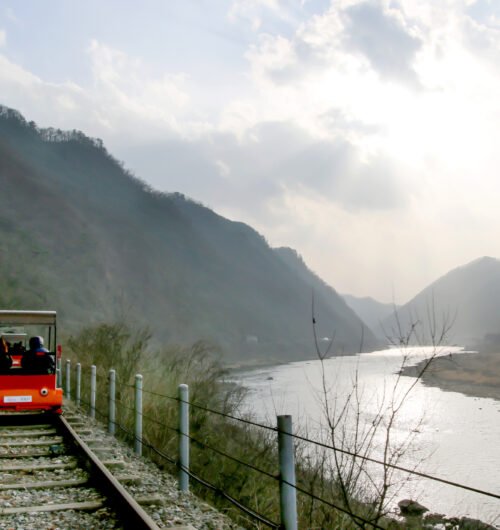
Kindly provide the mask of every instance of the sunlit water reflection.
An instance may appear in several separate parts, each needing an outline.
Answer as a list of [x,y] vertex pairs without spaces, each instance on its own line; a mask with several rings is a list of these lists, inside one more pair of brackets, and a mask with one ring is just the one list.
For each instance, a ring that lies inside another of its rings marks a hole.
[[[323,440],[325,420],[323,387],[327,388],[332,405],[334,395],[341,404],[351,389],[356,372],[360,391],[360,417],[363,428],[367,428],[382,407],[386,407],[394,396],[398,399],[416,382],[404,402],[391,435],[394,444],[401,443],[410,436],[413,442],[405,454],[399,465],[413,468],[416,462],[422,461],[418,467],[418,471],[494,493],[500,494],[500,402],[491,399],[470,397],[457,393],[424,386],[421,382],[409,377],[398,378],[397,373],[406,355],[408,364],[413,364],[434,354],[430,347],[410,351],[388,350],[355,356],[330,358],[324,362],[324,379],[320,361],[297,362],[264,369],[256,369],[238,374],[238,380],[249,389],[247,405],[259,420],[274,424],[276,414],[293,414],[295,425],[307,430],[309,437]],[[500,501],[415,476],[408,482],[398,474],[397,479],[403,479],[403,484],[392,503],[393,507],[401,498],[416,498],[433,512],[477,518],[500,525]],[[382,428],[375,438],[372,456],[380,458],[385,432]],[[448,348],[440,350],[439,355],[460,354],[461,348]],[[373,465],[370,471],[380,478],[380,466]],[[353,420],[346,425],[347,432],[354,432]]]

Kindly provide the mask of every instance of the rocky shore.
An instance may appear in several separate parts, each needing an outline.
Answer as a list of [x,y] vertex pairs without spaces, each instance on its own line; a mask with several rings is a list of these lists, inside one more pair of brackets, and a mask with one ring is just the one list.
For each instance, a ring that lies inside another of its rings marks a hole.
[[496,530],[499,526],[493,526],[477,519],[473,519],[468,517],[448,517],[444,515],[435,513],[425,513],[429,512],[428,508],[413,500],[409,499],[404,499],[398,503],[401,518],[404,518],[404,527],[409,528],[427,530]]

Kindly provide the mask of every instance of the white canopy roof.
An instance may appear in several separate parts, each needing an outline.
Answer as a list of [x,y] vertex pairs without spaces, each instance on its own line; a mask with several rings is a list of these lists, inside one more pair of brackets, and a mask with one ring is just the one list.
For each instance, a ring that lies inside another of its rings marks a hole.
[[56,311],[34,311],[12,310],[0,310],[0,325],[4,324],[7,325],[56,325]]

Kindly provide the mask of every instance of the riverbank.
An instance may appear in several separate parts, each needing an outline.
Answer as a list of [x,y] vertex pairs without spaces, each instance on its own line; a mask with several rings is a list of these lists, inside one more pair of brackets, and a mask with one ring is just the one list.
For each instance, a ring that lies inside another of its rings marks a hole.
[[[468,353],[439,357],[434,359],[422,377],[423,385],[440,388],[445,391],[458,392],[469,396],[495,399],[500,401],[500,353]],[[427,361],[422,361],[415,366],[405,367],[402,371],[402,375],[417,377]]]
[[[425,419],[425,428],[419,429],[415,437],[415,444],[410,450],[425,451],[425,464],[419,470],[489,491],[496,491],[495,474],[491,472],[498,461],[498,401],[480,398],[476,401],[457,392],[442,392],[438,389],[418,384],[412,391],[412,400],[402,413],[394,430],[395,436],[404,436],[409,430],[421,426],[423,412],[432,409]],[[248,390],[245,407],[254,412],[256,421],[268,423],[275,414],[289,414],[293,416],[296,429],[324,425],[325,418],[316,389],[321,389],[323,372],[317,360],[275,366],[271,369],[259,369],[243,374],[242,383]],[[412,352],[402,352],[395,348],[359,356],[328,359],[324,364],[327,384],[331,390],[332,401],[342,404],[349,394],[354,373],[359,388],[366,389],[361,407],[363,411],[361,429],[368,429],[384,397],[390,407],[389,389],[397,383],[397,372],[409,354],[415,363],[432,353],[433,347],[417,348]],[[414,499],[428,507],[432,513],[422,526],[426,528],[481,528],[478,523],[473,527],[466,518],[481,520],[492,524],[498,511],[498,503],[485,497],[480,500],[475,493],[460,490],[413,476],[409,482],[403,481],[392,489],[389,509],[397,512],[396,501],[403,499]],[[446,365],[464,356],[460,347],[449,347],[447,351]],[[374,466],[370,479],[380,487],[382,476]],[[375,443],[379,449],[384,442],[385,433],[381,429],[376,436]],[[356,418],[355,413],[342,424],[349,430]],[[412,524],[400,521],[403,528],[421,528]],[[399,388],[405,388],[413,379],[407,379]],[[470,356],[480,361],[477,355]]]

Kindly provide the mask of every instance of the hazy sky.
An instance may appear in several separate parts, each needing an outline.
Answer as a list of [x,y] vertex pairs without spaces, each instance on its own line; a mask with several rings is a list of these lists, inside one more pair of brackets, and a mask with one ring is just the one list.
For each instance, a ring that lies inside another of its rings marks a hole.
[[0,103],[17,109],[40,125],[80,130],[103,139],[111,152],[140,177],[162,191],[180,191],[232,219],[246,221],[262,233],[273,246],[293,246],[311,267],[340,292],[373,296],[381,300],[403,302],[446,271],[483,255],[500,256],[500,2],[493,0],[331,0],[152,0],[18,1],[0,0]]

